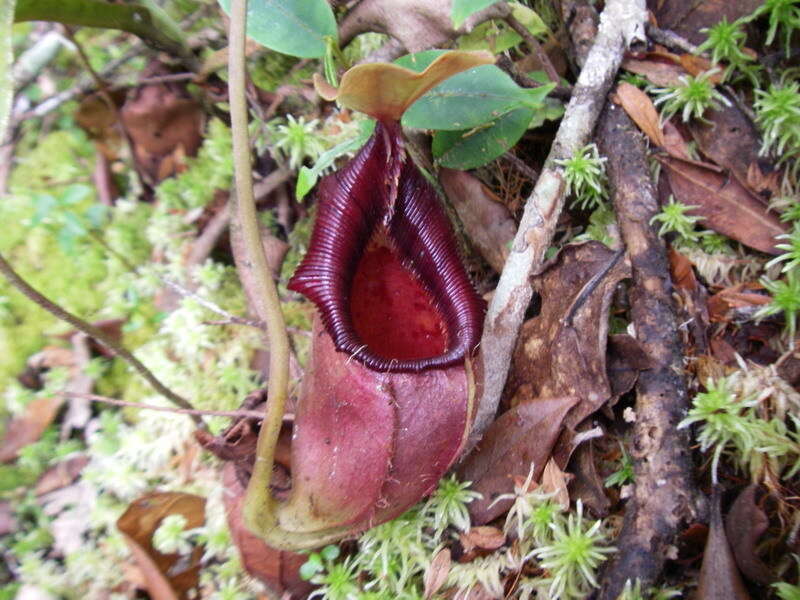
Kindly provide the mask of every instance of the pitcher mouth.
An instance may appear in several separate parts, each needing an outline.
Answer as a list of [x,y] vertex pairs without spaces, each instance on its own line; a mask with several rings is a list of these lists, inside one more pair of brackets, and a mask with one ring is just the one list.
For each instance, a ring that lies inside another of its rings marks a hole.
[[464,360],[475,348],[480,338],[485,305],[474,289],[460,259],[450,223],[431,186],[405,152],[398,122],[379,121],[370,140],[345,167],[321,180],[318,193],[318,212],[308,251],[287,287],[310,298],[319,309],[325,327],[337,348],[374,371],[413,372],[449,366]]

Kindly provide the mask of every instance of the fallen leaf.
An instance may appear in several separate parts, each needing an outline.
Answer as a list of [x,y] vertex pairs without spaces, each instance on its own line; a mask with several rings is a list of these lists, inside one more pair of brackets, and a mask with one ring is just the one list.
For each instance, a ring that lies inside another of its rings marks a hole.
[[516,225],[508,210],[497,197],[476,177],[468,172],[444,168],[440,168],[439,173],[440,181],[448,198],[458,214],[467,236],[487,262],[497,273],[501,272],[510,251],[509,246],[516,232]]
[[566,424],[572,427],[601,407],[612,395],[606,372],[606,355],[609,310],[613,293],[618,283],[629,275],[629,267],[624,259],[597,241],[584,244],[567,246],[545,266],[543,272],[534,278],[534,284],[542,299],[540,315],[524,323],[513,357],[513,365],[505,391],[513,405],[525,401],[537,402],[539,398],[578,397],[580,401],[567,417]]
[[[151,183],[155,183],[182,170],[184,162],[178,159],[182,156],[195,156],[202,140],[202,131],[204,120],[204,113],[200,104],[189,95],[183,83],[170,82],[145,85],[132,89],[120,111],[120,118],[133,144],[138,167]],[[167,74],[163,66],[155,64],[142,73],[144,77]]]
[[703,556],[703,560],[698,582],[697,598],[705,600],[749,600],[750,596],[747,592],[738,569],[726,535],[721,514],[719,491],[713,490],[711,501],[711,512],[708,535]]
[[42,495],[59,489],[71,484],[75,481],[89,461],[88,455],[81,454],[60,462],[47,469],[41,476],[36,484],[35,491],[35,495]]
[[[746,290],[745,284],[739,284],[726,288],[711,296],[707,302],[710,322],[729,322],[734,319],[741,320],[741,317],[751,317],[761,307],[771,302],[771,298],[766,295]],[[738,313],[738,319],[734,312]]]
[[490,426],[477,447],[458,468],[459,478],[464,481],[471,481],[473,490],[481,493],[483,497],[472,502],[468,507],[473,523],[482,524],[492,521],[509,509],[512,500],[495,501],[499,495],[513,492],[515,476],[525,478],[533,465],[533,481],[538,480],[549,458],[553,446],[561,431],[564,417],[577,402],[577,398],[560,397],[520,403],[503,414]]
[[748,15],[761,6],[762,0],[705,0],[701,2],[694,0],[671,0],[671,1],[654,3],[653,10],[659,26],[663,29],[669,29],[687,39],[692,43],[698,45],[706,39],[707,35],[702,30],[716,24],[726,17],[728,23],[732,23],[741,17]]
[[14,418],[7,424],[4,437],[0,445],[0,462],[8,462],[15,459],[22,448],[39,440],[46,429],[53,421],[64,401],[63,398],[36,398],[27,405],[23,414]]
[[771,570],[758,556],[756,549],[759,538],[767,529],[769,525],[769,518],[756,502],[757,484],[749,484],[737,497],[730,509],[726,519],[726,532],[738,567],[749,580],[768,585],[777,579]]
[[233,541],[239,551],[243,566],[247,572],[272,588],[278,596],[285,591],[297,598],[306,597],[315,586],[304,580],[299,576],[299,569],[308,559],[308,555],[274,549],[268,546],[259,538],[247,529],[242,520],[242,506],[244,499],[244,486],[237,475],[234,463],[227,463],[223,469],[222,481],[225,490],[223,498],[225,506],[227,519]]
[[627,57],[622,64],[622,68],[636,74],[643,76],[652,84],[661,87],[669,87],[681,84],[681,78],[687,74],[681,66],[672,61],[666,61],[662,59],[646,59]]
[[671,157],[657,157],[666,170],[670,188],[676,200],[695,208],[689,213],[703,218],[700,224],[760,251],[770,254],[779,254],[780,250],[775,247],[776,242],[775,237],[788,231],[787,226],[778,219],[777,215],[768,211],[764,203],[737,180],[703,167]]
[[[759,164],[760,135],[750,120],[735,104],[705,111],[702,119],[692,120],[688,125],[688,129],[704,155],[720,166],[730,171],[741,184],[748,185],[751,166]],[[752,188],[756,194],[760,194],[766,190],[762,188]]]
[[205,522],[205,501],[202,497],[190,494],[171,492],[157,493],[146,495],[134,501],[117,521],[117,525],[145,578],[148,592],[154,600],[181,600],[189,598],[188,592],[198,584],[202,548],[197,548],[188,556],[182,556],[176,553],[164,554],[155,549],[152,544],[152,536],[165,517],[172,515],[183,515],[186,519],[186,529],[198,528]]
[[612,402],[624,394],[632,390],[638,379],[639,372],[652,367],[652,362],[644,350],[640,342],[630,335],[624,334],[615,334],[608,337],[608,352],[606,369],[609,382],[611,386]]
[[505,534],[499,528],[488,526],[473,527],[467,532],[459,535],[459,539],[466,554],[477,548],[487,550],[496,550],[505,544],[506,538]]
[[573,476],[561,470],[557,465],[554,459],[550,458],[547,462],[543,471],[541,479],[541,490],[546,494],[552,494],[554,501],[560,505],[563,510],[568,510],[570,505],[570,497],[566,486]]
[[575,450],[569,462],[569,471],[573,480],[569,484],[570,496],[574,499],[580,499],[585,507],[590,509],[595,516],[602,517],[608,516],[611,502],[607,496],[604,481],[597,471],[593,442],[589,441],[579,445]]
[[664,135],[661,126],[660,116],[653,103],[647,94],[632,84],[623,81],[618,84],[616,91],[616,97],[627,114],[655,146],[665,147]]
[[[704,57],[692,54],[684,53],[679,56],[679,63],[691,76],[695,77],[701,74],[710,71],[715,65],[710,61]],[[715,85],[719,85],[723,80],[723,74],[722,69],[718,69],[718,72],[708,75],[708,81]]]
[[424,576],[424,600],[430,600],[446,582],[449,574],[451,563],[451,556],[449,548],[441,548],[434,556],[426,570]]

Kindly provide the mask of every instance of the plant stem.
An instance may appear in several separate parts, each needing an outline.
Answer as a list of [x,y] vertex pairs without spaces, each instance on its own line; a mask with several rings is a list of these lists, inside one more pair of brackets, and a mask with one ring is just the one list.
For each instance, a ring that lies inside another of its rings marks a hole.
[[166,26],[163,14],[155,14],[146,7],[136,4],[112,4],[108,2],[96,0],[19,0],[16,7],[15,21],[19,22],[35,20],[54,21],[69,25],[119,29],[136,35],[149,45],[155,48],[180,57],[192,70],[196,70],[199,63],[187,45],[182,33],[178,38],[176,31],[180,32],[176,25]]
[[[13,268],[1,254],[0,257],[0,271],[14,287],[35,303],[56,317],[70,324],[79,330],[98,341],[129,363],[156,391],[182,409],[193,410],[192,406],[187,400],[168,388],[142,363],[130,352],[111,336],[62,308],[44,296],[28,284]],[[193,415],[193,419],[199,427],[205,429],[205,424],[198,415]]]
[[232,128],[235,189],[234,200],[236,217],[239,222],[247,263],[246,267],[250,269],[257,293],[254,299],[258,318],[266,323],[270,355],[270,363],[266,414],[259,434],[255,464],[246,492],[243,514],[249,528],[260,534],[267,523],[274,520],[275,502],[269,489],[274,459],[274,451],[282,423],[289,378],[289,345],[279,299],[264,253],[259,231],[253,191],[248,129],[248,116],[245,92],[246,73],[245,58],[246,0],[232,0],[230,10],[229,55],[229,98]]

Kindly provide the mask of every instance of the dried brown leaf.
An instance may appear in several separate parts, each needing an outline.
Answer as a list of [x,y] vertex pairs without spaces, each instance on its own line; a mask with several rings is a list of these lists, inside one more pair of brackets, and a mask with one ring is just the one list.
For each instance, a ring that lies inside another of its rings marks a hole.
[[443,168],[439,172],[440,180],[446,194],[456,211],[468,237],[490,266],[497,272],[501,272],[509,251],[509,244],[513,239],[516,232],[516,225],[509,211],[495,195],[476,177],[469,172]]
[[740,493],[732,505],[726,519],[726,532],[738,567],[749,580],[768,585],[775,581],[775,575],[768,566],[758,557],[756,546],[760,537],[767,529],[769,525],[769,518],[756,502],[756,493],[759,485],[751,484]]
[[550,458],[546,464],[541,479],[541,490],[547,494],[553,494],[554,501],[560,505],[563,510],[568,510],[570,505],[570,498],[567,486],[573,475],[566,473],[559,468],[553,458]]
[[632,84],[623,81],[618,84],[616,91],[616,97],[627,114],[650,140],[653,144],[659,147],[666,147],[659,114],[652,101],[647,94]]
[[[749,175],[752,164],[758,166],[759,160],[760,136],[751,121],[734,103],[729,106],[722,106],[718,109],[706,110],[702,120],[694,120],[688,124],[688,129],[704,155],[717,164],[731,172],[742,184],[749,185],[750,179]],[[766,189],[762,186],[750,188],[757,194],[761,194]]]
[[723,234],[755,249],[770,254],[777,254],[781,252],[775,246],[777,236],[785,233],[789,230],[774,213],[768,212],[764,203],[737,180],[698,165],[670,157],[659,157],[659,160],[666,169],[670,187],[675,199],[689,206],[695,206],[691,214],[703,217],[701,224],[719,233]]
[[15,459],[22,448],[37,441],[53,421],[64,401],[60,398],[36,398],[28,404],[23,414],[12,419],[7,425],[4,437],[0,443],[0,462],[8,462]]
[[434,556],[424,575],[424,596],[425,600],[431,599],[445,583],[449,574],[451,563],[451,556],[449,548],[441,548]]
[[672,1],[653,3],[655,16],[659,26],[663,29],[671,29],[694,44],[699,44],[706,40],[707,35],[702,29],[715,25],[725,17],[730,24],[743,16],[750,14],[762,4],[761,0],[705,0],[701,2],[694,0],[670,0]]
[[566,246],[546,267],[533,281],[542,299],[540,315],[524,324],[513,358],[513,365],[506,391],[512,403],[559,397],[578,397],[581,403],[568,414],[567,425],[573,426],[598,409],[612,397],[606,371],[606,349],[608,333],[608,317],[612,295],[618,283],[629,275],[629,267],[623,259],[598,241],[584,244]]
[[708,536],[704,552],[701,570],[699,577],[697,597],[706,600],[749,600],[750,596],[747,592],[736,565],[735,560],[726,536],[721,513],[719,492],[715,491],[712,495],[711,506],[711,515]]
[[152,536],[165,517],[172,515],[183,515],[186,519],[186,529],[200,527],[205,521],[205,499],[195,495],[172,492],[149,494],[133,502],[116,523],[145,578],[148,592],[154,600],[182,600],[189,597],[188,592],[198,584],[202,548],[195,549],[190,556],[182,556],[176,553],[164,554],[155,549],[152,544]]
[[495,550],[504,545],[506,537],[504,533],[498,528],[489,526],[480,526],[471,528],[467,533],[460,534],[459,538],[466,554],[477,548],[487,550]]
[[538,480],[550,456],[554,444],[560,433],[565,415],[579,400],[573,397],[559,397],[521,403],[501,415],[489,428],[478,446],[458,468],[459,479],[473,482],[472,488],[482,494],[483,498],[473,501],[468,507],[474,524],[483,524],[491,521],[507,511],[511,504],[511,500],[495,501],[499,495],[513,492],[515,478],[526,478],[533,464],[533,481]]
[[75,481],[89,461],[88,455],[78,455],[58,463],[46,470],[39,479],[36,485],[35,490],[36,495],[46,494],[69,485]]

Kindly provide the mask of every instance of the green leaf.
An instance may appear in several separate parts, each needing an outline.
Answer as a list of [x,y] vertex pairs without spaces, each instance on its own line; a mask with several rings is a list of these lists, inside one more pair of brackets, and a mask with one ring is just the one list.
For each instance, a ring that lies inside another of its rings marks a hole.
[[395,60],[394,64],[416,72],[423,72],[436,58],[449,51],[440,49],[431,49],[403,56]]
[[459,28],[468,17],[475,13],[496,3],[499,0],[453,0],[452,5],[451,17],[455,28]]
[[479,167],[493,160],[514,146],[527,129],[535,111],[530,107],[522,107],[513,110],[497,119],[492,125],[478,130],[460,131],[438,131],[434,134],[432,148],[433,155],[440,165],[451,168],[465,170]]
[[323,548],[321,552],[322,558],[327,561],[332,561],[339,557],[340,553],[339,547],[335,545],[328,545]]
[[15,0],[3,0],[0,4],[0,143],[4,142],[11,108],[13,92],[13,79],[11,74],[13,61],[12,40],[12,26],[15,8]]
[[[313,58],[325,56],[326,51],[325,37],[338,39],[336,22],[330,6],[326,0],[259,0],[248,2],[247,19],[247,35],[264,46],[281,53],[304,58]],[[224,11],[229,14],[230,0],[218,0]]]
[[320,175],[328,168],[332,166],[335,160],[344,154],[358,150],[367,140],[374,130],[375,123],[372,119],[363,123],[358,136],[352,139],[341,143],[320,155],[313,167],[309,168],[304,166],[299,170],[295,193],[298,201],[302,200],[315,185]]
[[446,80],[419,98],[403,115],[402,122],[403,126],[423,129],[446,130],[459,130],[470,129],[492,121],[514,109],[539,102],[531,93],[539,90],[527,90],[518,86],[505,72],[493,65],[482,65],[458,74]]

